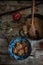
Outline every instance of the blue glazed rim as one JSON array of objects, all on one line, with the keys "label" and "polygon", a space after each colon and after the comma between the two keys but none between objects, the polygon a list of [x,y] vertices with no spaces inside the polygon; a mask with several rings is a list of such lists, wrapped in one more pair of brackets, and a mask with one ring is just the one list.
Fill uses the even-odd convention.
[{"label": "blue glazed rim", "polygon": [[[11,41],[8,47],[8,51],[11,57],[12,57],[16,60],[21,60],[26,59],[29,55],[30,57],[31,49],[31,45],[29,41],[28,41],[26,37],[17,37],[12,40]],[[15,45],[17,42],[22,42],[20,41],[24,41],[28,44],[29,48],[29,51],[26,55],[22,57],[14,54],[13,51],[13,49]]]}]

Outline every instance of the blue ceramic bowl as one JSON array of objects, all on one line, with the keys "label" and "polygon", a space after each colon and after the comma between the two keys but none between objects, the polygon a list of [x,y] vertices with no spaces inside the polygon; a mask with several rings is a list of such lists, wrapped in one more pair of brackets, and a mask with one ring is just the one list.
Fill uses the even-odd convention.
[{"label": "blue ceramic bowl", "polygon": [[[14,38],[10,43],[8,49],[8,51],[10,55],[11,56],[16,60],[21,60],[25,59],[30,55],[31,51],[31,45],[29,41],[24,37],[16,37],[18,38]],[[15,44],[19,42],[20,44],[21,41],[25,41],[26,43],[29,48],[29,50],[27,54],[23,56],[19,56],[14,54],[13,51],[13,47],[14,49]]]}]

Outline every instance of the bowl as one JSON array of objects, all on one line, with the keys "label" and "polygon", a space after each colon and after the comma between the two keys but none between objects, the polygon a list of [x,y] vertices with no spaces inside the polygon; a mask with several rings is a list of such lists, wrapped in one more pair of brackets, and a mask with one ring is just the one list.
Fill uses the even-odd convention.
[{"label": "bowl", "polygon": [[[34,24],[33,27],[32,26],[30,23],[32,23],[31,21],[28,21],[29,24],[30,24],[30,26],[28,24],[26,24],[27,21],[25,22],[25,25],[23,25],[22,29],[19,31],[20,36],[26,36],[28,39],[30,39],[30,40],[40,40],[43,39],[43,15],[40,15],[40,14],[34,14],[34,17],[35,17],[35,21],[34,21]],[[32,15],[29,15],[26,17],[26,19],[30,19],[31,20]],[[28,32],[26,34],[24,33],[23,28],[25,26],[24,30],[25,29],[25,32]],[[35,29],[35,33],[34,33],[34,29]],[[28,27],[28,29],[26,29]],[[34,29],[33,28],[34,27]],[[27,26],[27,27],[26,26]],[[29,27],[28,26],[29,26]],[[28,31],[27,31],[28,30]]]},{"label": "bowl", "polygon": [[[25,59],[29,56],[30,56],[32,48],[31,49],[31,44],[30,43],[27,39],[27,38],[23,36],[24,37],[19,36],[21,37],[17,37],[10,41],[12,42],[9,43],[8,50],[8,51],[11,57],[12,57],[16,60],[21,60]],[[23,56],[19,56],[14,53],[13,54],[13,49],[15,46],[15,44],[19,43],[19,45],[21,41],[27,42],[26,43],[29,48],[27,53]]]}]

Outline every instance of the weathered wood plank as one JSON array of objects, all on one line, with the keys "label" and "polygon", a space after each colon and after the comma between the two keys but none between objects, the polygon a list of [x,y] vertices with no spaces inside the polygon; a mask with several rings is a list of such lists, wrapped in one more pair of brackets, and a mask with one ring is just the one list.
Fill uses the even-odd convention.
[{"label": "weathered wood plank", "polygon": [[3,46],[5,47],[8,46],[7,40],[5,39],[1,39],[0,37],[0,47]]}]

